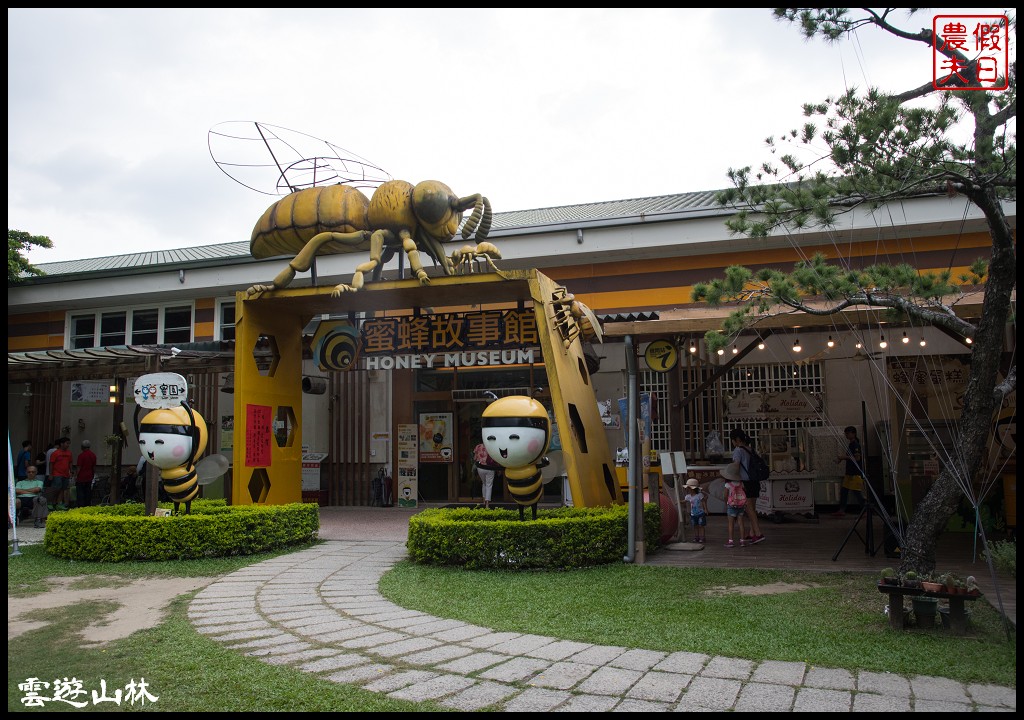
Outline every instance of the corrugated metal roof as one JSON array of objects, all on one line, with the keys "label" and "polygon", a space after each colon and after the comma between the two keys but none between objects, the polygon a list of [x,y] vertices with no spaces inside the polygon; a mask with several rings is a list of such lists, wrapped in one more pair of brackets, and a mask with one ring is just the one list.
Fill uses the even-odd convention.
[{"label": "corrugated metal roof", "polygon": [[169,250],[143,252],[121,255],[37,264],[36,266],[49,276],[95,272],[108,272],[114,270],[123,270],[139,267],[151,268],[155,266],[163,266],[179,264],[205,264],[215,260],[238,258],[245,259],[250,258],[248,241]]},{"label": "corrugated metal roof", "polygon": [[602,314],[596,315],[601,323],[610,323],[633,322],[659,320],[659,313],[655,311],[647,312],[616,313],[612,314]]},{"label": "corrugated metal roof", "polygon": [[[605,222],[632,218],[641,221],[656,220],[658,215],[672,215],[683,212],[693,213],[720,212],[720,208],[714,199],[717,190],[696,192],[527,210],[493,213],[492,237],[515,231],[520,232],[532,230],[541,232],[546,228]],[[239,262],[251,260],[248,241],[225,243],[177,249],[37,264],[38,268],[49,276],[69,275],[127,270],[133,268],[152,268],[180,265],[205,265],[217,261],[235,260]]]},{"label": "corrugated metal roof", "polygon": [[46,350],[8,353],[8,381],[27,381],[44,371],[76,370],[78,379],[85,379],[84,370],[94,366],[101,377],[116,371],[138,374],[145,371],[149,358],[161,357],[163,370],[172,371],[204,370],[213,371],[227,371],[234,367],[234,341],[213,341],[213,342],[183,343],[181,349],[168,345],[128,345],[70,350]]}]

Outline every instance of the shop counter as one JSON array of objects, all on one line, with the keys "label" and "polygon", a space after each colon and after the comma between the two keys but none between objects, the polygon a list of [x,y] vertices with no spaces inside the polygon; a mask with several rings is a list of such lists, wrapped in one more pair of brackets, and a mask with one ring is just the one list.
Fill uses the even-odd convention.
[{"label": "shop counter", "polygon": [[761,493],[756,502],[755,510],[762,515],[779,517],[783,514],[802,514],[813,513],[815,508],[813,487],[814,472],[805,472],[777,473],[773,472],[767,481],[762,482]]}]

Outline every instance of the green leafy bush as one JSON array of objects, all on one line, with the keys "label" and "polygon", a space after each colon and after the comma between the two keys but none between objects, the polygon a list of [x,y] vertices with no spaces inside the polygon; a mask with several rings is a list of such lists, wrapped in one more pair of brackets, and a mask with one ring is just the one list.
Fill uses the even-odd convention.
[{"label": "green leafy bush", "polygon": [[1016,578],[1016,552],[1015,541],[988,541],[986,552],[996,569],[1007,573]]},{"label": "green leafy bush", "polygon": [[[109,562],[188,559],[245,555],[314,542],[319,530],[318,505],[307,503],[267,506],[240,505],[228,506],[221,500],[200,500],[192,502],[192,514],[157,517],[145,515],[145,505],[136,503],[80,508],[64,512],[50,513],[44,538],[44,550],[51,555],[76,561]],[[160,506],[170,508],[169,502]]]},{"label": "green leafy bush", "polygon": [[[520,521],[518,510],[491,509],[487,510],[465,508],[424,510],[410,518],[407,546],[411,560],[418,563],[443,566],[456,566],[468,569],[566,569],[621,562],[628,545],[628,507],[624,505],[595,508],[561,508],[539,511],[537,520]],[[646,503],[644,509],[645,545],[650,552],[656,549],[660,530],[660,509],[657,503]]]}]

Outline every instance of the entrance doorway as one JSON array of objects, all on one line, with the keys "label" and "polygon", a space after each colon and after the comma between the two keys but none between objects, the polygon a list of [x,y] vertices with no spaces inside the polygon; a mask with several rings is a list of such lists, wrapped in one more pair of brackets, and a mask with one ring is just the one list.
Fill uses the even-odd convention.
[{"label": "entrance doorway", "polygon": [[[456,401],[457,440],[456,445],[457,481],[457,503],[473,503],[482,502],[482,485],[473,463],[473,449],[482,440],[481,429],[481,415],[488,403],[482,399]],[[492,501],[500,501],[501,488],[496,481],[492,493]]]}]

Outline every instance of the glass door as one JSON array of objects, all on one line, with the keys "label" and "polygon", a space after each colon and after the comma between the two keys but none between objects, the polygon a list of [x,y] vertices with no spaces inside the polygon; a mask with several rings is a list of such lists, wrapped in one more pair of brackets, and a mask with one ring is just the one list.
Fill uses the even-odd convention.
[{"label": "glass door", "polygon": [[[457,437],[456,441],[457,503],[482,503],[482,485],[473,463],[473,448],[482,441],[481,428],[481,415],[488,403],[484,400],[467,400],[455,402],[456,410]],[[498,487],[492,489],[492,500],[499,501],[501,494]]]}]

